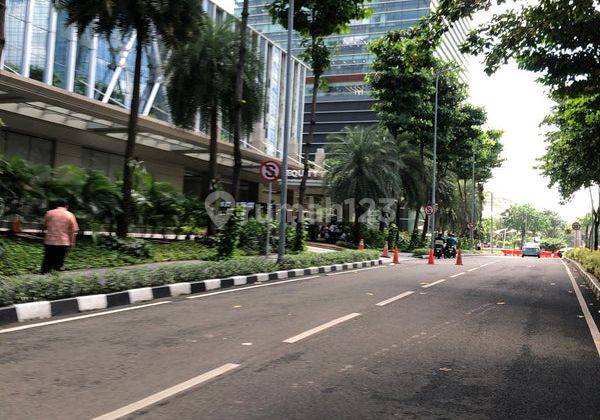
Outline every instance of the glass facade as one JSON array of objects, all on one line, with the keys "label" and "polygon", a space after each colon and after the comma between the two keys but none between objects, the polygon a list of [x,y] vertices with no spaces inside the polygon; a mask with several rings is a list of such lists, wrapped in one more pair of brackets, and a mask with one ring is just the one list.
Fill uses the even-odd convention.
[{"label": "glass facade", "polygon": [[27,135],[11,131],[3,128],[0,132],[0,154],[9,157],[19,157],[36,164],[52,165],[54,152],[54,141]]},{"label": "glass facade", "polygon": [[[7,0],[6,45],[0,68],[82,95],[126,108],[130,106],[133,88],[135,51],[135,34],[114,33],[109,37],[100,37],[88,30],[79,34],[75,28],[66,25],[66,13],[54,8],[52,0]],[[252,31],[251,40],[264,62],[263,78],[265,82],[266,111],[264,120],[257,127],[257,131],[246,139],[245,146],[255,148],[272,156],[280,156],[284,110],[283,103],[285,76],[285,52],[279,47],[256,31]],[[145,46],[142,65],[141,98],[140,114],[170,122],[170,116],[163,79],[163,59],[167,53],[157,41]],[[294,100],[294,134],[297,139],[302,130],[303,121],[305,66],[294,59],[294,86],[298,87]],[[229,15],[209,0],[203,0],[203,7],[210,18],[222,22]],[[222,140],[228,140],[227,130],[224,126]],[[97,162],[90,158],[89,162]]]},{"label": "glass facade", "polygon": [[[430,0],[374,0],[367,5],[372,11],[371,16],[363,20],[351,22],[349,33],[329,37],[327,41],[334,51],[331,69],[324,76],[357,75],[369,73],[373,57],[368,52],[368,43],[380,37],[391,30],[411,27],[422,17],[427,15],[431,9]],[[283,27],[273,24],[270,16],[265,9],[266,0],[250,0],[250,14],[249,23],[255,29],[266,34],[273,40],[286,48],[287,41],[286,34]],[[333,84],[328,92],[321,92],[320,96],[331,96],[364,95],[367,88],[362,81],[348,82],[336,82],[335,77],[328,81]],[[294,46],[295,55],[299,55],[303,50],[300,37],[295,37]],[[242,1],[236,0],[236,13],[240,13]]]},{"label": "glass facade", "polygon": [[[371,9],[370,16],[363,20],[351,22],[349,29],[346,33],[329,37],[327,41],[333,51],[332,66],[325,74],[328,86],[327,90],[320,90],[318,95],[315,136],[308,154],[312,159],[319,148],[326,148],[332,134],[339,134],[345,126],[366,125],[377,124],[377,116],[372,110],[373,101],[370,96],[369,87],[364,81],[364,76],[370,72],[373,57],[368,50],[369,43],[392,30],[408,28],[414,25],[423,17],[428,15],[437,4],[437,0],[372,0],[365,6]],[[267,35],[271,39],[287,49],[287,32],[279,25],[274,25],[266,9],[267,0],[250,0],[250,11],[249,23],[255,29]],[[444,37],[443,42],[436,54],[443,59],[460,63],[466,71],[466,62],[458,47],[468,32],[467,23],[460,21]],[[304,136],[308,133],[311,106],[309,98],[312,94],[312,86],[309,79],[306,89]],[[301,54],[303,50],[300,37],[296,34],[293,45],[295,56]],[[236,0],[236,15],[241,13],[242,0]]]}]

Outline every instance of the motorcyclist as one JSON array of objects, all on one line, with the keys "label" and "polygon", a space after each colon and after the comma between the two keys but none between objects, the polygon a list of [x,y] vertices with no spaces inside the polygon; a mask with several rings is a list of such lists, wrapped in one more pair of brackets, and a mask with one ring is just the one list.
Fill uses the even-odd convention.
[{"label": "motorcyclist", "polygon": [[458,245],[458,241],[454,234],[452,233],[451,232],[446,240],[446,246],[451,247],[455,247]]},{"label": "motorcyclist", "polygon": [[445,245],[445,240],[443,234],[440,232],[438,232],[435,238],[434,243],[434,251],[435,255],[437,258],[441,258],[443,254]]},{"label": "motorcyclist", "polygon": [[445,242],[445,253],[447,258],[454,258],[456,255],[456,250],[458,245],[458,241],[454,234],[452,233],[451,232]]}]

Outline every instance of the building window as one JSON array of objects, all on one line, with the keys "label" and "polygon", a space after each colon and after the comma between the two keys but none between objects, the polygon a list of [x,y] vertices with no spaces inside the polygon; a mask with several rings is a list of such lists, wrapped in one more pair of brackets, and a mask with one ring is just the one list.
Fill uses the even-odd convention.
[{"label": "building window", "polygon": [[92,169],[100,172],[112,179],[117,179],[122,175],[124,162],[124,157],[120,155],[96,150],[88,148],[82,148],[82,166],[87,169]]},{"label": "building window", "polygon": [[52,165],[54,156],[54,142],[51,140],[25,135],[6,130],[0,131],[0,153],[8,157],[19,157],[36,164]]}]

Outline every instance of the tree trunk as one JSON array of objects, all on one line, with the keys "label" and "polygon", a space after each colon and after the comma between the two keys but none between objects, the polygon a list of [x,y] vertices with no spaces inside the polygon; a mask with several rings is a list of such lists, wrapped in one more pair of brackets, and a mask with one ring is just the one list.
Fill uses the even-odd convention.
[{"label": "tree trunk", "polygon": [[131,193],[132,193],[134,162],[134,157],[136,142],[140,96],[141,71],[143,48],[143,37],[139,32],[136,41],[136,51],[134,75],[133,89],[128,128],[128,138],[125,153],[125,161],[123,171],[122,206],[122,213],[118,220],[117,227],[117,235],[122,238],[127,236],[133,211],[133,206]]},{"label": "tree trunk", "polygon": [[4,49],[5,41],[5,24],[6,4],[6,0],[0,0],[0,57],[1,59],[2,55]]},{"label": "tree trunk", "polygon": [[[218,173],[217,168],[218,146],[218,106],[215,98],[210,111],[210,141],[209,152],[210,156],[209,161],[209,194],[214,192],[216,189]],[[217,228],[211,219],[209,223],[207,232],[209,236],[216,234]]]},{"label": "tree trunk", "polygon": [[426,214],[425,216],[423,229],[421,233],[421,244],[424,244],[425,242],[427,233],[429,229],[429,215]]},{"label": "tree trunk", "polygon": [[236,67],[235,94],[234,95],[234,124],[233,131],[234,153],[234,162],[232,182],[232,194],[236,202],[240,200],[239,194],[240,192],[240,177],[242,166],[241,146],[242,126],[243,91],[244,85],[243,81],[247,49],[247,33],[249,0],[244,0],[240,25],[240,35],[239,39],[240,41],[237,66]]},{"label": "tree trunk", "polygon": [[522,230],[521,233],[521,248],[523,248],[525,243],[526,234],[525,230]]},{"label": "tree trunk", "polygon": [[314,140],[314,135],[316,123],[317,98],[320,80],[320,74],[314,74],[313,88],[311,108],[310,123],[309,127],[308,140],[304,146],[304,170],[299,189],[299,205],[303,207],[306,194],[306,186],[310,169],[309,160],[309,150]]},{"label": "tree trunk", "polygon": [[594,218],[594,227],[593,231],[594,239],[594,251],[598,251],[598,246],[600,242],[600,238],[597,237],[600,236],[600,205],[599,205]]},{"label": "tree trunk", "polygon": [[418,207],[416,210],[415,218],[413,226],[413,230],[411,236],[410,242],[410,246],[415,246],[417,245],[417,241],[419,234],[418,226],[419,222],[420,210]]},{"label": "tree trunk", "polygon": [[355,205],[354,224],[354,238],[357,246],[360,242],[361,238],[360,219],[361,206],[358,204]]}]

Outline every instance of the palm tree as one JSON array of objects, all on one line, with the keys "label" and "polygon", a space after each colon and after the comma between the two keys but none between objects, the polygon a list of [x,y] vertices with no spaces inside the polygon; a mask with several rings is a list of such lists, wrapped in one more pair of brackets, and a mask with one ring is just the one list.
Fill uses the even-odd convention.
[{"label": "palm tree", "polygon": [[0,56],[1,58],[2,54],[4,48],[5,42],[5,22],[6,4],[6,0],[0,0]]},{"label": "palm tree", "polygon": [[[168,97],[175,123],[188,129],[194,125],[197,113],[210,126],[209,193],[217,190],[218,176],[217,162],[219,131],[219,115],[225,125],[230,125],[235,117],[234,83],[236,78],[237,57],[235,53],[238,40],[237,34],[231,30],[234,21],[228,19],[217,24],[206,17],[197,37],[190,43],[173,50],[167,69],[168,79]],[[241,132],[248,133],[252,131],[254,122],[260,118],[262,112],[263,96],[260,74],[260,62],[255,54],[249,54],[245,62],[243,78],[243,101],[246,105],[242,108],[241,119]],[[208,233],[215,234],[215,228],[211,222]]]},{"label": "palm tree", "polygon": [[235,200],[239,202],[240,173],[242,168],[241,145],[242,123],[243,119],[242,115],[244,104],[243,98],[244,86],[244,72],[247,49],[247,31],[249,12],[249,0],[244,0],[242,9],[241,20],[239,26],[239,49],[235,80],[233,127],[234,157],[234,164],[232,182],[232,193]]},{"label": "palm tree", "polygon": [[[400,179],[401,189],[401,195],[397,197],[396,222],[397,226],[400,226],[401,208],[404,206],[410,209],[414,209],[418,211],[421,205],[426,199],[426,194],[427,188],[423,186],[427,185],[426,176],[427,171],[421,160],[419,153],[409,141],[404,136],[400,135],[396,140],[395,155],[396,153],[395,171]],[[419,218],[417,213],[416,219]]]},{"label": "palm tree", "polygon": [[327,177],[328,184],[331,189],[334,200],[340,202],[350,199],[354,199],[355,223],[355,238],[358,242],[360,233],[359,216],[361,208],[359,202],[366,198],[378,201],[384,198],[397,197],[402,188],[402,181],[397,171],[397,156],[394,152],[396,146],[395,141],[388,132],[376,126],[370,127],[346,127],[341,134],[331,136],[330,141],[334,143],[330,150],[327,165],[328,172]]},{"label": "palm tree", "polygon": [[167,46],[176,46],[193,38],[203,12],[200,0],[126,1],[106,0],[54,0],[68,14],[67,25],[77,25],[80,34],[90,27],[95,33],[109,37],[117,30],[124,37],[135,36],[136,48],[133,88],[128,127],[128,136],[125,153],[125,160],[123,172],[122,198],[123,204],[117,227],[117,234],[122,237],[127,235],[133,209],[131,192],[140,98],[140,84],[141,80],[143,51],[146,46],[154,40],[157,33]]}]

